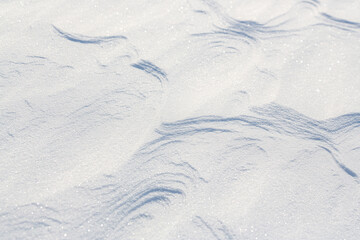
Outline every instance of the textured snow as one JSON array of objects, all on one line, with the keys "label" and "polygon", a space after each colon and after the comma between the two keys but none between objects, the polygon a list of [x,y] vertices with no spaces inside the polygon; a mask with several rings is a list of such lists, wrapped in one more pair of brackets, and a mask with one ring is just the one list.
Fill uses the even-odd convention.
[{"label": "textured snow", "polygon": [[115,1],[77,0],[30,0],[18,1],[2,0],[0,7],[0,239],[156,239],[173,240],[302,239],[360,239],[360,0],[130,0]]}]

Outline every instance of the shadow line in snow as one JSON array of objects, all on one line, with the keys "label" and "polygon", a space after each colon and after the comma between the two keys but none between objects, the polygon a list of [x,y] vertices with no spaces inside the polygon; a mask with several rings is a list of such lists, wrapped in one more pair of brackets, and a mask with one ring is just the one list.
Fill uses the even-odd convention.
[{"label": "shadow line in snow", "polygon": [[84,44],[100,44],[110,42],[121,39],[125,40],[128,39],[124,36],[120,35],[111,36],[91,37],[79,34],[72,34],[68,33],[53,25],[52,24],[54,31],[55,29],[56,33],[63,38],[73,42]]},{"label": "shadow line in snow", "polygon": [[145,73],[149,74],[159,80],[160,83],[162,83],[165,81],[167,81],[167,74],[161,69],[154,64],[148,61],[144,60],[141,60],[136,63],[130,65],[135,68],[145,72]]}]

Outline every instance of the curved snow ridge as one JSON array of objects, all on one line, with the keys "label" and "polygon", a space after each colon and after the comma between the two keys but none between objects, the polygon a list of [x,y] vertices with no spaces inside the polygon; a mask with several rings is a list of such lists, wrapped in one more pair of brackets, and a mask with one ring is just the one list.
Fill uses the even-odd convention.
[{"label": "curved snow ridge", "polygon": [[209,223],[209,222],[204,220],[203,218],[199,216],[195,216],[193,220],[193,223],[200,228],[203,232],[203,237],[205,237],[207,231],[210,236],[207,236],[207,239],[224,240],[232,240],[236,239],[236,235],[229,230],[222,222],[218,220],[213,223]]},{"label": "curved snow ridge", "polygon": [[[2,226],[1,233],[6,235],[2,235],[8,239],[16,239],[14,238],[31,239],[38,238],[47,234],[49,234],[49,228],[54,229],[58,229],[69,224],[61,220],[62,218],[61,214],[55,209],[45,205],[38,203],[33,203],[19,206],[9,209],[8,208],[9,212],[2,212],[0,215],[0,222]],[[53,235],[54,233],[52,230],[51,232]]]},{"label": "curved snow ridge", "polygon": [[[126,45],[129,45],[128,48],[132,48],[129,52],[124,54],[120,56],[116,56],[117,59],[122,58],[127,58],[136,63],[130,63],[130,66],[143,71],[159,80],[160,84],[167,80],[167,75],[164,70],[163,70],[151,62],[143,59],[139,59],[138,52],[135,46],[131,45],[128,41],[127,37],[122,35],[106,36],[102,36],[92,37],[79,34],[71,34],[64,31],[58,28],[53,25],[54,30],[62,37],[70,41],[78,43],[87,44],[100,44],[112,42],[116,41],[120,39],[127,41]],[[101,67],[107,68],[109,64],[99,63]]]},{"label": "curved snow ridge", "polygon": [[[108,175],[68,191],[57,199],[46,201],[46,208],[42,209],[45,205],[35,204],[22,206],[17,209],[9,209],[1,215],[2,219],[8,223],[0,230],[8,233],[8,238],[21,238],[26,239],[30,238],[45,239],[54,237],[61,238],[104,238],[108,239],[127,238],[138,231],[140,226],[150,224],[167,212],[171,213],[173,207],[182,206],[193,185],[199,180],[195,170],[188,163],[173,161],[169,162],[156,155],[148,154],[140,154],[114,175]],[[49,218],[57,220],[53,222],[48,221]],[[24,226],[19,230],[18,225]],[[31,212],[31,217],[26,213]],[[133,180],[128,182],[129,177]]]},{"label": "curved snow ridge", "polygon": [[350,176],[354,178],[358,179],[358,175],[350,169],[343,164],[339,162],[335,156],[334,155],[332,151],[325,147],[321,146],[318,146],[323,149],[330,154],[333,159],[338,166],[342,169],[343,169],[345,173],[346,173]]},{"label": "curved snow ridge", "polygon": [[[311,0],[301,0],[296,3],[286,12],[280,15],[263,22],[248,20],[239,20],[226,13],[222,6],[214,1],[203,1],[204,5],[210,9],[196,10],[199,12],[213,15],[211,19],[213,23],[214,30],[210,32],[198,33],[191,34],[192,36],[201,37],[205,37],[211,39],[235,39],[238,41],[248,44],[255,43],[262,40],[291,36],[295,34],[300,35],[302,31],[310,29],[314,26],[330,26],[338,28],[342,30],[355,30],[360,27],[359,23],[335,17],[320,10],[321,3],[319,1]],[[307,15],[310,11],[310,16],[306,20],[301,22],[300,13]],[[214,43],[221,43],[221,41],[214,41]]]},{"label": "curved snow ridge", "polygon": [[[175,180],[170,176],[159,176],[157,181],[155,177],[142,182],[134,186],[125,194],[120,191],[126,187],[123,184],[122,189],[111,188],[104,192],[97,188],[90,196],[95,193],[98,196],[97,199],[103,199],[100,206],[94,201],[93,206],[94,210],[90,210],[87,221],[82,221],[76,228],[70,231],[75,236],[91,238],[95,236],[100,236],[113,238],[114,236],[121,237],[125,237],[131,229],[131,225],[140,225],[144,222],[151,221],[156,215],[160,214],[172,205],[178,197],[184,198],[183,185],[185,184],[179,180]],[[88,229],[92,229],[90,233],[87,232]],[[88,211],[84,207],[83,212]],[[75,220],[80,222],[80,218]]]},{"label": "curved snow ridge", "polygon": [[259,39],[273,37],[290,35],[291,31],[283,30],[280,28],[281,24],[273,25],[266,23],[265,24],[254,21],[250,21],[238,20],[233,18],[227,15],[222,22],[220,26],[214,25],[214,31],[207,33],[200,33],[192,34],[192,36],[202,36],[206,37],[217,36],[224,39],[230,39],[239,40],[247,44],[256,43]]},{"label": "curved snow ridge", "polygon": [[87,44],[100,44],[115,41],[121,39],[127,40],[127,37],[121,35],[113,36],[93,37],[77,34],[71,34],[64,31],[53,25],[54,30],[62,37],[70,41],[78,43]]},{"label": "curved snow ridge", "polygon": [[326,22],[330,26],[334,26],[340,29],[347,31],[358,31],[360,28],[360,23],[346,20],[347,19],[343,19],[332,16],[326,13],[321,13],[321,15],[323,18],[324,22]]},{"label": "curved snow ridge", "polygon": [[[320,203],[332,202],[335,209],[342,200],[343,188],[347,189],[346,194],[356,193],[359,172],[347,166],[348,159],[343,157],[344,139],[337,141],[339,136],[350,140],[358,139],[359,121],[360,114],[352,114],[325,121],[315,121],[293,110],[274,104],[259,108],[254,108],[252,116],[246,115],[234,117],[202,116],[169,123],[163,123],[157,131],[158,137],[146,144],[124,165],[115,173],[94,180],[68,191],[54,199],[38,204],[26,205],[16,209],[9,208],[2,212],[1,219],[7,222],[1,229],[9,233],[8,237],[28,239],[32,238],[45,239],[53,237],[122,239],[145,236],[147,229],[159,229],[158,234],[167,239],[193,238],[192,231],[196,229],[196,239],[238,239],[264,236],[268,231],[273,234],[271,239],[275,239],[286,232],[298,227],[300,219],[310,212],[316,212],[314,221],[323,221],[334,218],[333,213],[318,209]],[[288,217],[284,220],[272,222],[275,212],[288,204],[295,204],[297,211],[293,217]],[[298,202],[307,201],[313,190],[305,188],[308,184],[321,195],[311,200],[319,203],[297,206]],[[358,202],[351,202],[351,207],[340,214],[346,220],[358,206]],[[270,212],[262,211],[256,214],[258,204],[268,206]],[[316,235],[320,237],[324,229],[320,228]],[[284,194],[288,197],[277,199],[278,194]],[[333,230],[341,232],[341,226]],[[170,220],[172,227],[166,228]],[[230,209],[237,207],[236,213]],[[357,223],[346,222],[352,226]],[[299,192],[292,189],[300,188]],[[222,211],[216,211],[220,207]],[[211,221],[205,219],[217,219]]]},{"label": "curved snow ridge", "polygon": [[161,69],[152,63],[148,61],[140,59],[137,63],[131,64],[131,66],[135,68],[143,71],[158,79],[160,83],[163,83],[164,81],[168,81],[167,78],[167,74]]},{"label": "curved snow ridge", "polygon": [[314,151],[318,146],[330,153],[331,157],[340,168],[351,177],[358,179],[358,174],[346,166],[346,163],[341,163],[341,142],[337,141],[337,137],[347,133],[346,138],[353,140],[357,136],[360,125],[360,114],[355,114],[347,115],[326,121],[317,121],[309,118],[290,109],[273,104],[263,108],[255,108],[254,112],[260,115],[260,117],[246,116],[227,118],[223,118],[214,116],[194,118],[173,123],[166,123],[162,125],[162,128],[157,131],[162,137],[150,143],[151,148],[155,150],[169,145],[180,144],[190,138],[201,135],[205,138],[206,134],[224,135],[225,134],[235,135],[243,131],[243,129],[256,129],[263,132],[263,137],[255,141],[250,137],[245,138],[250,143],[243,145],[246,146],[254,145],[257,149],[267,153],[266,147],[261,147],[261,142],[264,142],[264,136],[277,134],[303,140],[312,143]]},{"label": "curved snow ridge", "polygon": [[231,51],[232,49],[236,53],[242,52],[236,46],[240,44],[252,45],[257,43],[263,39],[288,36],[294,31],[286,30],[282,30],[280,27],[286,20],[280,23],[273,24],[269,23],[264,23],[248,20],[239,20],[230,16],[222,7],[214,1],[203,1],[204,5],[205,5],[204,10],[196,10],[204,13],[213,15],[209,19],[213,24],[213,31],[194,33],[190,35],[193,37],[200,37],[205,40],[208,40],[210,48],[224,48]]},{"label": "curved snow ridge", "polygon": [[308,117],[289,108],[286,108],[276,104],[270,104],[265,107],[254,107],[253,112],[265,117],[274,124],[275,128],[281,130],[285,134],[287,133],[293,135],[297,134],[309,137],[309,138],[314,137],[318,135],[322,135],[324,137],[331,137],[331,133],[335,135],[347,132],[352,131],[356,129],[360,126],[360,114],[358,113],[348,114],[334,118],[328,120],[322,121],[315,120]]},{"label": "curved snow ridge", "polygon": [[[3,126],[0,132],[0,153],[8,159],[0,170],[4,181],[4,192],[10,191],[10,198],[5,193],[0,199],[9,205],[13,204],[11,198],[16,198],[20,205],[24,201],[16,195],[44,196],[51,193],[47,190],[50,185],[59,190],[73,185],[71,181],[64,183],[62,179],[72,175],[80,183],[90,177],[121,163],[121,156],[125,159],[133,153],[125,143],[131,141],[135,152],[138,144],[142,144],[145,129],[153,124],[151,120],[158,113],[163,101],[164,86],[157,81],[167,79],[164,71],[148,61],[143,60],[139,62],[144,68],[143,73],[133,66],[139,57],[136,48],[124,36],[118,35],[106,37],[91,37],[78,34],[69,34],[55,26],[54,30],[57,37],[53,37],[54,33],[46,35],[49,39],[49,48],[59,52],[48,54],[31,54],[11,58],[0,62],[1,84],[8,91],[1,91],[1,113],[0,126]],[[10,186],[19,184],[24,186],[25,190],[11,191]],[[118,44],[101,45],[116,41],[124,41]],[[105,149],[106,155],[101,154],[99,149]],[[45,29],[47,33],[51,33],[48,24]],[[39,187],[39,191],[31,189],[30,185],[35,188]],[[15,164],[11,164],[11,159],[16,159]],[[13,175],[17,170],[23,173]],[[87,151],[94,148],[96,153]],[[32,185],[33,180],[40,184]],[[25,154],[16,154],[18,150]],[[18,94],[23,89],[25,94]],[[60,41],[65,37],[67,41]],[[142,120],[149,119],[148,123]],[[88,153],[92,156],[85,157]]]}]

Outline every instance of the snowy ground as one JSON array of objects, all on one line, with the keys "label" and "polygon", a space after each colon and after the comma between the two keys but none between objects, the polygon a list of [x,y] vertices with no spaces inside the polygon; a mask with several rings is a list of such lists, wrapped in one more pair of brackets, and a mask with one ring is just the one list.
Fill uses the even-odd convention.
[{"label": "snowy ground", "polygon": [[156,240],[319,239],[337,239],[360,240],[360,0],[123,0],[119,1],[71,0],[0,0],[0,239],[152,239]]}]

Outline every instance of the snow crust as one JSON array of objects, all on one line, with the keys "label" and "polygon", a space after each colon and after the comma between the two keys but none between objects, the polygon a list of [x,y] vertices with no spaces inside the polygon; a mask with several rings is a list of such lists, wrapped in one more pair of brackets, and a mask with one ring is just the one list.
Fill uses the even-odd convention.
[{"label": "snow crust", "polygon": [[360,239],[360,0],[238,0],[109,0],[105,1],[35,0],[16,1],[2,0],[0,7],[0,239],[300,239]]}]

